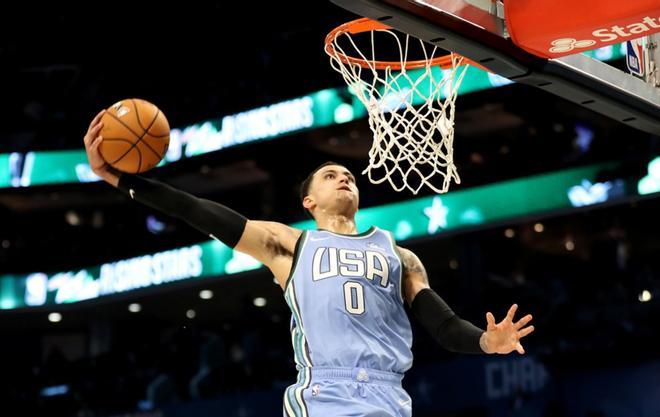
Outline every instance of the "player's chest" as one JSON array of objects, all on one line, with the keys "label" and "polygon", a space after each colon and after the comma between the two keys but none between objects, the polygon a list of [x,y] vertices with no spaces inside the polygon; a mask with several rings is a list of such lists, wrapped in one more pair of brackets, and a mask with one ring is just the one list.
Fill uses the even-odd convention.
[{"label": "player's chest", "polygon": [[338,246],[316,245],[308,248],[306,255],[307,277],[313,282],[319,282],[329,280],[364,279],[384,288],[388,287],[393,276],[397,274],[400,267],[400,263],[397,257],[391,252],[376,244],[368,245],[357,245]]}]

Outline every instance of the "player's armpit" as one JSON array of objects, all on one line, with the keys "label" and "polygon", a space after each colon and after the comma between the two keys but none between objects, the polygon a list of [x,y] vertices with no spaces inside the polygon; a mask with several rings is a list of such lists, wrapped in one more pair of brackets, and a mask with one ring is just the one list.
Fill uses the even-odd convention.
[{"label": "player's armpit", "polygon": [[246,225],[245,229],[235,249],[251,256],[270,267],[274,260],[281,258],[292,259],[296,243],[302,232],[281,223],[276,222],[249,220]]}]

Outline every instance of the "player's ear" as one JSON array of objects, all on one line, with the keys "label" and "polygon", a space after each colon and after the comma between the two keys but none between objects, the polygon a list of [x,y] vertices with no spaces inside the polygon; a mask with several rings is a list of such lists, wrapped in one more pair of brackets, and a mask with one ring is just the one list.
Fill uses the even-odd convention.
[{"label": "player's ear", "polygon": [[316,204],[313,198],[309,195],[303,198],[303,207],[308,210],[312,210],[316,205]]}]

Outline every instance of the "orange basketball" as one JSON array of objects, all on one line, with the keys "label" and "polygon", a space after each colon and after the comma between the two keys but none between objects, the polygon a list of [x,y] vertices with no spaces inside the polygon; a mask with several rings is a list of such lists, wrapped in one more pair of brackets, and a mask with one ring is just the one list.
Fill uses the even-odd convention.
[{"label": "orange basketball", "polygon": [[100,134],[104,138],[98,149],[102,156],[111,166],[120,171],[133,174],[148,171],[158,164],[166,154],[169,145],[170,131],[168,122],[164,114],[153,104],[147,101],[135,98],[122,100],[110,106],[102,117],[103,127]]}]

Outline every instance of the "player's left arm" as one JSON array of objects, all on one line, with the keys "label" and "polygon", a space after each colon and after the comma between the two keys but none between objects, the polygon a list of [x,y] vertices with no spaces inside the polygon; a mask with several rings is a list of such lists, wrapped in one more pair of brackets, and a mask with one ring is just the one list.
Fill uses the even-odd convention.
[{"label": "player's left arm", "polygon": [[522,354],[524,350],[519,340],[534,331],[534,326],[524,327],[532,319],[532,315],[527,315],[514,324],[513,320],[517,307],[516,303],[511,307],[504,320],[496,324],[494,317],[491,312],[486,313],[487,327],[486,332],[455,314],[445,301],[430,287],[426,271],[421,261],[412,251],[398,246],[403,265],[402,283],[405,299],[416,317],[440,345],[451,351],[461,353],[494,353],[507,354],[515,350]]}]

